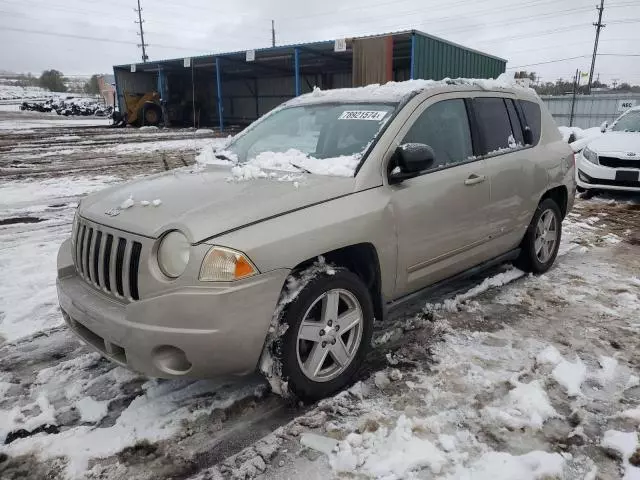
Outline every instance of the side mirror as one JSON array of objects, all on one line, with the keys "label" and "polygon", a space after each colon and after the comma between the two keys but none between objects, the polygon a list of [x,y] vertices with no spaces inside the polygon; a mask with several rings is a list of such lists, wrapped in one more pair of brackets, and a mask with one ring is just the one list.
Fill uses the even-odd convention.
[{"label": "side mirror", "polygon": [[533,140],[533,133],[530,127],[526,126],[524,129],[523,134],[523,140],[525,145],[533,145],[534,141]]},{"label": "side mirror", "polygon": [[600,127],[600,131],[604,134],[609,126],[609,123],[606,121],[602,123]]},{"label": "side mirror", "polygon": [[396,150],[394,156],[396,160],[397,168],[391,174],[389,178],[391,183],[399,183],[407,179],[416,177],[422,172],[432,167],[435,160],[435,154],[433,150],[429,145],[418,143],[408,143],[399,146]]}]

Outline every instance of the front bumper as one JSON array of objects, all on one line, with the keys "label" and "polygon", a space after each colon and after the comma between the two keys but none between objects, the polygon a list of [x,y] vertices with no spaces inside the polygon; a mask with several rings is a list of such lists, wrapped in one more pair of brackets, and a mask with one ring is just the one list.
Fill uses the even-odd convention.
[{"label": "front bumper", "polygon": [[256,369],[270,323],[282,288],[289,271],[285,269],[271,271],[248,279],[227,284],[206,284],[199,281],[197,285],[167,291],[156,296],[129,303],[120,302],[90,287],[76,272],[72,262],[70,241],[66,240],[61,247],[58,256],[58,271],[57,288],[60,305],[66,322],[83,341],[114,362],[149,376],[167,378],[183,377],[204,378],[227,375],[239,375],[251,373]]},{"label": "front bumper", "polygon": [[576,171],[576,177],[577,185],[585,189],[610,190],[625,191],[640,192],[640,182],[622,182],[616,180],[616,172],[620,170],[628,170],[637,172],[638,170],[612,168],[594,164],[587,161],[580,154]]}]

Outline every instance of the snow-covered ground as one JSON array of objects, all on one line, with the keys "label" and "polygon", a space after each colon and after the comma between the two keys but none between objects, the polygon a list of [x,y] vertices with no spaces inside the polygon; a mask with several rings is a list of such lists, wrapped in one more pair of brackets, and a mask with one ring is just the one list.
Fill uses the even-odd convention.
[{"label": "snow-covered ground", "polygon": [[[640,443],[638,439],[640,420],[640,372],[637,354],[640,344],[640,263],[637,232],[640,220],[640,199],[623,198],[580,201],[565,222],[565,234],[557,266],[544,276],[525,276],[507,267],[467,291],[437,304],[427,303],[417,316],[395,326],[396,348],[389,348],[386,367],[334,398],[320,402],[316,408],[220,465],[192,477],[198,479],[227,477],[292,478],[435,478],[481,480],[542,479],[640,479]],[[377,338],[382,348],[395,337],[392,328]]]},{"label": "snow-covered ground", "polygon": [[[258,377],[212,381],[151,381],[110,363],[80,344],[62,324],[55,291],[55,257],[59,245],[68,235],[75,205],[82,195],[129,178],[183,165],[179,159],[194,161],[192,138],[180,133],[68,129],[30,133],[24,141],[15,133],[3,145],[0,134],[0,333],[0,478],[68,479],[263,478],[340,478],[551,479],[639,479],[640,367],[640,198],[626,195],[579,200],[564,224],[564,238],[556,267],[545,275],[533,278],[506,265],[399,310],[376,329],[373,349],[360,382],[346,392],[312,406],[295,406],[266,392],[266,384]],[[88,160],[63,151],[79,147]],[[168,168],[160,159],[166,153]]]},{"label": "snow-covered ground", "polygon": [[18,101],[36,99],[43,99],[52,98],[68,94],[63,93],[51,92],[40,87],[23,87],[11,85],[0,84],[0,100],[7,101]]}]

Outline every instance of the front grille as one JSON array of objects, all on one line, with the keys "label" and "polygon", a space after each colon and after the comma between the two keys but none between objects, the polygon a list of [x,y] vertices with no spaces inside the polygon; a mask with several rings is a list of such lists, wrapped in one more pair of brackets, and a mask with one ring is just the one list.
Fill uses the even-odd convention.
[{"label": "front grille", "polygon": [[141,243],[128,237],[122,232],[110,229],[79,218],[78,226],[74,234],[74,264],[79,275],[87,282],[96,288],[117,298],[132,301],[139,300],[138,276],[142,247]]},{"label": "front grille", "polygon": [[601,156],[600,155],[599,160],[600,165],[612,168],[621,168],[636,169],[640,169],[640,160],[630,160],[613,157]]}]

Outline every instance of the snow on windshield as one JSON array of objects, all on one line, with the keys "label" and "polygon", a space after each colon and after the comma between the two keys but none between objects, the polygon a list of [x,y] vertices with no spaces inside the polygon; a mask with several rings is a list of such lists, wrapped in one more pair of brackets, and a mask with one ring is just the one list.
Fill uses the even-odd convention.
[{"label": "snow on windshield", "polygon": [[199,162],[214,164],[228,163],[234,166],[233,173],[234,179],[265,178],[270,177],[261,169],[336,176],[353,176],[356,169],[364,154],[393,113],[397,104],[351,103],[340,104],[327,103],[313,105],[286,107],[278,110],[260,120],[230,141],[222,150],[214,151],[206,150],[198,158]]},{"label": "snow on windshield", "polygon": [[310,93],[294,98],[266,115],[229,141],[225,147],[217,151],[207,147],[196,159],[201,164],[233,165],[233,179],[272,178],[263,169],[341,176],[353,176],[360,161],[383,127],[391,119],[394,110],[402,99],[417,91],[439,87],[469,85],[485,89],[522,88],[504,74],[497,79],[473,79],[415,80],[354,88],[328,90],[324,91],[316,88]]},{"label": "snow on windshield", "polygon": [[635,132],[640,132],[640,110],[630,110],[617,119],[614,123],[611,128],[612,131]]}]

